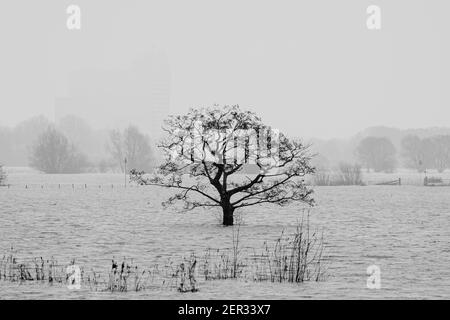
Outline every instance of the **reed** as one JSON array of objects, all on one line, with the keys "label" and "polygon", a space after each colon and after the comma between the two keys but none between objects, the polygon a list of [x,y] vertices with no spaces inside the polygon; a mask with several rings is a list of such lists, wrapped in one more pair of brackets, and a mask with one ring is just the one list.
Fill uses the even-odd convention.
[{"label": "reed", "polygon": [[198,288],[196,287],[197,281],[195,276],[196,272],[197,259],[195,255],[196,254],[192,254],[189,259],[185,259],[185,261],[179,264],[178,268],[175,275],[178,280],[179,278],[179,284],[178,282],[177,290],[182,293],[191,292],[197,292]]},{"label": "reed", "polygon": [[324,256],[325,249],[324,234],[317,229],[312,229],[310,221],[310,211],[304,211],[300,220],[295,227],[292,233],[288,234],[283,230],[278,238],[272,243],[264,242],[261,250],[253,248],[242,248],[240,237],[240,225],[235,226],[232,235],[232,247],[228,249],[207,249],[203,257],[203,273],[205,281],[212,280],[237,279],[241,278],[254,280],[259,282],[263,281],[301,283],[305,281],[323,281],[326,277],[328,267],[327,262],[329,258]]},{"label": "reed", "polygon": [[[303,213],[301,218],[290,234],[283,230],[273,243],[264,242],[261,249],[242,247],[240,224],[234,226],[232,232],[231,247],[222,249],[207,248],[202,255],[198,256],[193,252],[185,258],[173,261],[169,259],[164,265],[155,264],[150,267],[143,267],[136,264],[133,259],[124,258],[120,261],[113,258],[106,272],[99,272],[93,269],[87,271],[80,266],[80,279],[81,285],[95,291],[119,293],[132,291],[137,292],[148,289],[157,288],[163,288],[176,289],[179,293],[198,292],[198,275],[203,275],[204,281],[232,279],[242,279],[256,281],[299,283],[306,281],[320,281],[325,279],[328,267],[326,263],[328,258],[324,256],[325,249],[323,233],[311,228],[309,211]],[[16,251],[12,248],[0,261],[0,280],[15,282],[27,282],[31,281],[52,284],[67,284],[72,275],[68,272],[75,264],[75,260],[71,260],[69,264],[61,264],[53,257],[47,260],[41,257],[21,261],[16,255]]]}]

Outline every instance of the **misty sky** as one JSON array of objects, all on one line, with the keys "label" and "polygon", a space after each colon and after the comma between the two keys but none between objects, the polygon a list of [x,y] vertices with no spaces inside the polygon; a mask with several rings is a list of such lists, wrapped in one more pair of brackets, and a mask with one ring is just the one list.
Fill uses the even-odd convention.
[{"label": "misty sky", "polygon": [[[129,73],[140,59],[148,59],[153,66],[142,70],[165,70],[167,78],[168,113],[183,113],[190,107],[217,104],[239,104],[261,114],[269,124],[291,134],[320,138],[347,137],[368,126],[383,125],[402,128],[440,126],[450,126],[450,34],[449,1],[398,0],[394,1],[336,0],[285,1],[227,0],[152,1],[148,0],[52,0],[30,1],[2,1],[0,8],[0,125],[11,126],[33,115],[44,114],[53,120],[55,115],[55,99],[75,95],[71,80],[75,74],[86,87],[96,91],[97,83],[90,76],[93,70],[109,70],[118,78]],[[82,30],[69,32],[66,27],[66,9],[69,4],[78,4],[82,11]],[[371,4],[380,5],[382,12],[382,30],[370,32],[366,27],[366,7]],[[146,86],[129,88],[136,79],[146,81],[145,72],[135,72],[133,81],[121,82],[124,96],[145,94]],[[123,115],[145,127],[145,115],[152,116],[152,109],[134,112],[124,105]],[[115,125],[121,115],[116,113],[110,120],[106,112],[103,119],[87,119],[96,127]],[[78,105],[81,116],[89,111]]]}]

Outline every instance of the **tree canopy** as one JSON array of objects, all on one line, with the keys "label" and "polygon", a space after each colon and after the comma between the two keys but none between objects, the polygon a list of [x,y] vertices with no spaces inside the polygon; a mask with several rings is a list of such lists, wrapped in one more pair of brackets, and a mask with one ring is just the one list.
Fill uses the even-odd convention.
[{"label": "tree canopy", "polygon": [[154,157],[152,149],[150,145],[150,140],[148,136],[140,132],[136,126],[130,125],[122,131],[117,129],[110,132],[110,143],[108,147],[111,156],[120,168],[123,173],[125,169],[124,162],[126,157],[128,168],[133,168],[137,170],[149,170],[152,168]]},{"label": "tree canopy", "polygon": [[33,145],[30,157],[30,165],[34,168],[47,173],[80,173],[87,165],[87,161],[85,155],[79,152],[69,141],[63,134],[50,125],[47,130],[41,134]]},{"label": "tree canopy", "polygon": [[410,168],[416,169],[417,171],[422,172],[427,169],[435,169],[439,172],[442,172],[446,169],[450,168],[450,135],[438,135],[425,138],[422,139],[414,135],[408,135],[401,141],[402,149],[402,154],[405,160],[405,165]]},{"label": "tree canopy", "polygon": [[[131,175],[132,179],[140,184],[159,186],[178,190],[163,204],[170,205],[180,201],[184,204],[184,208],[188,210],[200,207],[218,207],[223,210],[223,225],[233,225],[233,214],[236,209],[255,205],[266,204],[286,205],[294,201],[313,205],[312,192],[304,183],[304,176],[314,173],[314,169],[310,164],[311,157],[306,146],[300,140],[292,139],[264,124],[259,116],[252,112],[242,110],[238,105],[220,107],[216,105],[209,108],[191,109],[186,115],[172,116],[167,119],[163,129],[168,135],[159,146],[165,152],[165,161],[153,174],[147,175],[142,171],[132,170]],[[241,174],[245,165],[254,164],[259,168],[259,172],[254,174]]]},{"label": "tree canopy", "polygon": [[384,137],[369,137],[362,139],[356,150],[357,155],[362,164],[368,169],[374,169],[375,172],[391,172],[395,169],[397,164],[396,155],[396,151],[395,147],[389,139]]}]

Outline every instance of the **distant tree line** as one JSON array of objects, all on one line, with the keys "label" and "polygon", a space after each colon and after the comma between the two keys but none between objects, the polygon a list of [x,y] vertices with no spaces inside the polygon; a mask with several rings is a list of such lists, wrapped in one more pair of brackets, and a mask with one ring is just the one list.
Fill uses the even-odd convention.
[{"label": "distant tree line", "polygon": [[376,172],[393,172],[396,168],[397,164],[397,160],[396,156],[397,152],[395,147],[389,139],[385,137],[367,137],[360,141],[360,142],[356,149],[356,153],[361,165],[368,170],[372,169]]},{"label": "distant tree line", "polygon": [[401,141],[403,153],[402,154],[405,160],[405,166],[412,169],[422,172],[428,169],[434,169],[441,173],[450,167],[450,135],[440,135],[428,137],[422,139],[413,135],[408,135]]},{"label": "distant tree line", "polygon": [[431,169],[436,170],[441,173],[450,168],[450,135],[437,135],[424,138],[420,138],[414,135],[407,135],[401,141],[401,153],[398,155],[395,147],[389,139],[385,137],[368,137],[360,141],[356,149],[356,153],[361,164],[368,170],[372,169],[376,172],[393,172],[399,164],[397,157],[402,158],[403,166],[407,168],[414,169],[420,172]]},{"label": "distant tree line", "polygon": [[[148,172],[155,165],[156,157],[151,146],[150,137],[141,132],[136,126],[131,125],[121,130],[117,129],[111,130],[93,129],[86,121],[73,115],[69,115],[53,123],[43,116],[37,116],[24,121],[12,128],[0,126],[0,163],[6,166],[31,166],[45,172],[71,173],[76,172],[122,172],[133,169],[142,170]],[[414,169],[420,172],[431,169],[440,172],[450,168],[450,135],[432,133],[424,136],[420,134],[395,137],[379,136],[369,136],[350,145],[335,144],[332,139],[318,151],[321,156],[315,158],[315,166],[324,169],[336,166],[336,172],[342,172],[340,164],[345,163],[346,167],[359,165],[366,170],[378,172],[394,172],[398,166]],[[338,155],[337,162],[328,161],[327,157],[333,159],[329,154]],[[125,169],[125,159],[127,159],[127,164]]]},{"label": "distant tree line", "polygon": [[40,135],[32,147],[32,151],[30,157],[30,166],[46,173],[78,173],[83,172],[88,165],[87,157],[76,148],[75,145],[69,142],[65,135],[53,127],[50,127]]},{"label": "distant tree line", "polygon": [[[127,169],[135,169],[143,171],[150,171],[153,165],[153,153],[149,143],[149,137],[140,132],[136,126],[130,125],[122,131],[115,129],[110,132],[110,141],[108,145],[108,150],[113,160],[121,170],[123,172]],[[125,169],[125,158],[127,163]]]},{"label": "distant tree line", "polygon": [[[41,134],[33,145],[30,160],[30,166],[46,173],[79,173],[83,172],[92,165],[89,163],[87,155],[83,153],[72,143],[68,139],[62,132],[53,127],[50,127]],[[112,162],[116,164],[123,173],[125,169],[150,170],[153,158],[148,136],[141,133],[137,127],[130,126],[122,132],[118,130],[111,131],[109,147]],[[127,161],[128,165],[126,169],[124,162]]]},{"label": "distant tree line", "polygon": [[117,129],[110,131],[93,129],[86,121],[72,114],[61,119],[56,123],[51,122],[43,116],[38,116],[22,122],[12,128],[0,127],[0,162],[9,166],[30,166],[38,170],[48,173],[112,172],[123,172],[125,158],[127,158],[127,171],[132,169],[147,170],[153,165],[154,159],[149,136],[144,134],[136,127],[131,125],[122,131]]}]

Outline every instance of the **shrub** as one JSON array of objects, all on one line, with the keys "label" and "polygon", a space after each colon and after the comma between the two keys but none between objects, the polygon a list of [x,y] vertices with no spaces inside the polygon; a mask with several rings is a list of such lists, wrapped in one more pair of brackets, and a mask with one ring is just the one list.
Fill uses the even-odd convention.
[{"label": "shrub", "polygon": [[396,156],[396,151],[395,147],[389,139],[384,137],[367,137],[361,141],[356,149],[356,153],[359,159],[364,165],[368,170],[373,169],[377,172],[385,172],[390,173],[394,171],[396,167],[397,163]]},{"label": "shrub", "polygon": [[53,127],[49,127],[44,133],[39,136],[35,144],[33,145],[32,152],[30,159],[30,165],[34,168],[47,173],[80,173],[88,164],[86,157],[76,149],[74,145],[70,143],[64,135]]},{"label": "shrub", "polygon": [[325,170],[318,170],[314,175],[313,181],[315,186],[328,186],[332,185],[332,178],[329,172]]},{"label": "shrub", "polygon": [[265,253],[261,256],[266,258],[265,263],[260,270],[266,270],[266,272],[257,274],[257,280],[268,280],[272,282],[282,282],[301,283],[305,281],[320,281],[324,279],[326,270],[323,257],[324,251],[324,245],[323,234],[316,231],[311,230],[308,212],[306,219],[302,218],[295,230],[290,236],[285,236],[283,232],[277,240],[273,249],[270,249],[266,243]]},{"label": "shrub", "polygon": [[319,186],[330,186],[353,185],[363,185],[362,178],[362,173],[361,166],[357,164],[353,164],[342,162],[334,172],[330,172],[326,170],[322,170],[318,171],[314,174],[313,181],[314,185]]},{"label": "shrub", "polygon": [[338,178],[336,182],[337,185],[361,185],[363,184],[362,179],[362,173],[361,166],[358,164],[351,164],[343,162],[339,164],[339,171]]}]

